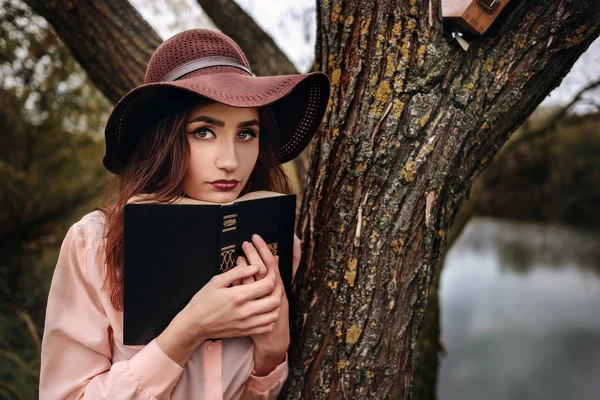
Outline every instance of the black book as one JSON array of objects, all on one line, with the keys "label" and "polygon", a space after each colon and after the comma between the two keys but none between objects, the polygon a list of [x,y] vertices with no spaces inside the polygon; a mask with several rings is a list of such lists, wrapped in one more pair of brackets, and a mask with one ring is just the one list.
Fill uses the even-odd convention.
[{"label": "black book", "polygon": [[175,202],[167,204],[146,202],[144,196],[133,197],[124,208],[124,289],[123,342],[127,345],[147,344],[161,333],[199,290],[214,276],[233,267],[238,256],[246,256],[241,247],[243,241],[251,241],[252,234],[257,233],[264,239],[273,253],[279,256],[279,269],[288,298],[291,292],[292,259],[296,198],[295,194],[285,195],[273,192],[259,191],[246,194],[233,202],[224,204],[204,202],[184,197],[177,198]]}]

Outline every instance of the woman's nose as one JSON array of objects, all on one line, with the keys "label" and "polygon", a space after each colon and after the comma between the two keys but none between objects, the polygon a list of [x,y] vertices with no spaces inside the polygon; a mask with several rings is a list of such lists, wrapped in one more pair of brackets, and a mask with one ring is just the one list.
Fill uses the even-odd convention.
[{"label": "woman's nose", "polygon": [[227,141],[228,142],[222,144],[219,148],[217,157],[216,162],[216,166],[220,169],[231,171],[236,169],[239,165],[235,147],[235,143]]}]

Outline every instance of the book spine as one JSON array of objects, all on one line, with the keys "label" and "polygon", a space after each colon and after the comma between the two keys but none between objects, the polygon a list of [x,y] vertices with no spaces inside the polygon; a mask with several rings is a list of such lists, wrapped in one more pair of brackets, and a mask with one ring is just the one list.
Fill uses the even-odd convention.
[{"label": "book spine", "polygon": [[239,219],[238,214],[238,208],[235,203],[230,205],[221,206],[220,211],[219,257],[220,268],[220,272],[224,272],[234,267],[237,256],[236,246],[237,248],[237,223]]}]

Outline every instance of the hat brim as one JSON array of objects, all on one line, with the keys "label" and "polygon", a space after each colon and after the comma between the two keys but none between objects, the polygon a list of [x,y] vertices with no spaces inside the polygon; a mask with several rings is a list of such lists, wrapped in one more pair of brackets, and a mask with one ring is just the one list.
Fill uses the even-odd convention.
[{"label": "hat brim", "polygon": [[148,125],[156,122],[167,113],[184,106],[200,96],[234,107],[259,107],[272,104],[275,118],[280,132],[282,146],[276,150],[276,157],[282,163],[289,161],[298,156],[308,144],[318,128],[325,112],[329,96],[330,84],[327,75],[321,72],[264,77],[254,77],[233,68],[221,67],[216,71],[208,73],[204,71],[197,75],[192,74],[176,81],[144,84],[135,88],[125,95],[115,106],[107,122],[105,131],[106,151],[103,161],[104,167],[118,175],[127,162],[128,155],[135,146]]}]

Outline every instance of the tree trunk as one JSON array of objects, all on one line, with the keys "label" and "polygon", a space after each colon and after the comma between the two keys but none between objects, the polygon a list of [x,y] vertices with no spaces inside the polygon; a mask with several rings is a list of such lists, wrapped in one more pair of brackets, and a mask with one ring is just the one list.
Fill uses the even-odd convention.
[{"label": "tree trunk", "polygon": [[290,363],[291,367],[287,398],[321,399],[326,398],[411,398],[417,345],[430,285],[457,207],[467,195],[473,179],[511,134],[560,81],[579,56],[600,33],[600,5],[594,0],[511,2],[485,36],[470,38],[470,50],[463,51],[438,20],[439,0],[377,1],[338,0],[318,3],[317,66],[331,75],[333,91],[321,131],[314,143],[299,228],[303,244],[303,259],[294,286]]},{"label": "tree trunk", "polygon": [[69,48],[77,60],[97,87],[114,104],[127,92],[143,82],[146,66],[153,52],[162,41],[152,28],[126,0],[86,0],[64,1],[25,0],[30,7],[48,21]]}]

